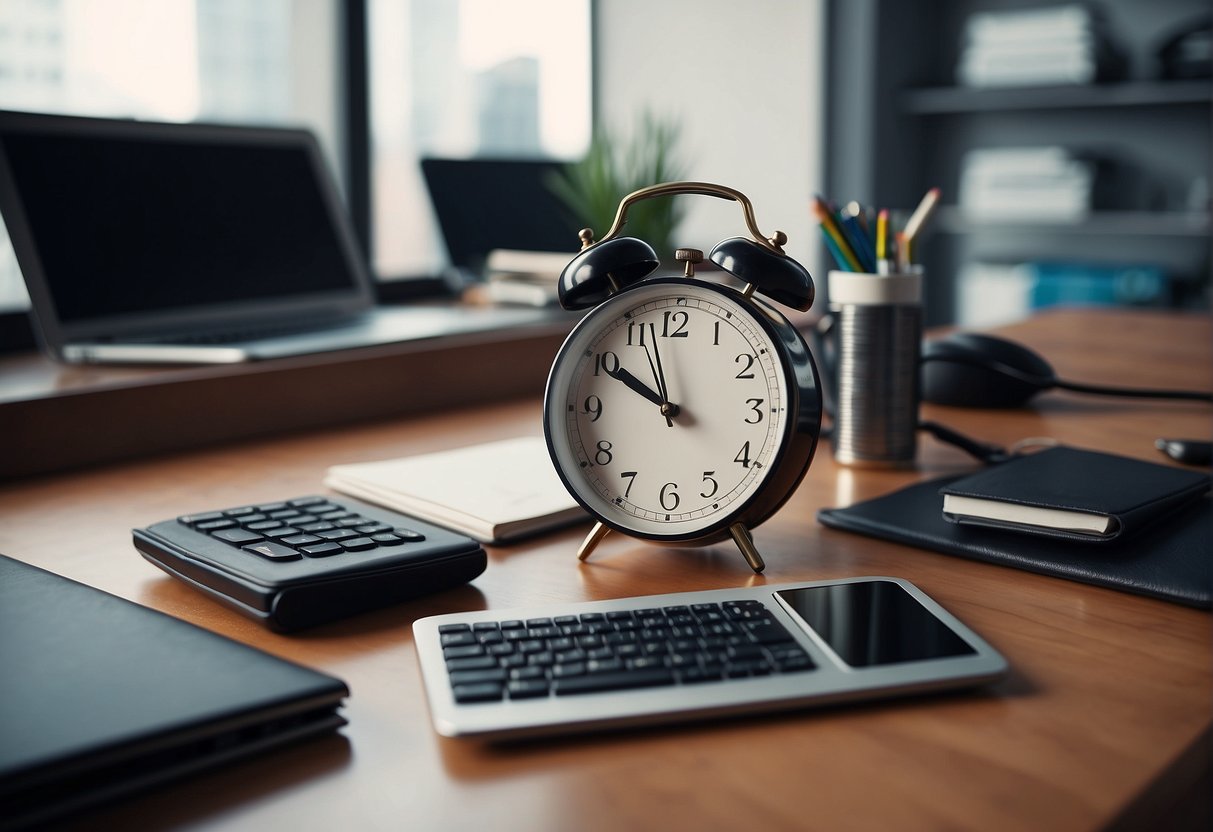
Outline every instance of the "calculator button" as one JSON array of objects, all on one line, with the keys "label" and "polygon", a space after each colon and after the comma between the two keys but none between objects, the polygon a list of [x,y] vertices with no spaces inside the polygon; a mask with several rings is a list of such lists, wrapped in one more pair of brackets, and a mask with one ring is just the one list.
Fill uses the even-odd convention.
[{"label": "calculator button", "polygon": [[293,507],[299,508],[328,502],[327,499],[317,496],[298,498],[287,501],[287,504]]},{"label": "calculator button", "polygon": [[301,547],[301,551],[306,555],[310,557],[322,557],[329,556],[341,553],[345,551],[339,544],[331,542],[326,542],[312,545],[305,545]]},{"label": "calculator button", "polygon": [[249,530],[256,531],[261,531],[283,527],[285,525],[282,521],[276,520],[266,520],[258,522],[245,523],[244,527]]},{"label": "calculator button", "polygon": [[229,517],[239,517],[251,514],[255,512],[254,508],[250,506],[245,506],[225,510],[221,513]]},{"label": "calculator button", "polygon": [[224,516],[222,512],[209,512],[199,514],[182,516],[178,518],[179,523],[189,526],[193,526],[201,522],[220,520]]},{"label": "calculator button", "polygon": [[342,510],[341,507],[330,502],[323,502],[303,507],[303,510],[309,513],[317,515],[335,511]]},{"label": "calculator button", "polygon": [[268,519],[268,515],[259,512],[241,515],[238,520],[241,524],[246,526],[253,523],[264,521]]},{"label": "calculator button", "polygon": [[336,528],[332,523],[324,522],[315,522],[317,523],[297,524],[297,527],[302,531],[310,533],[314,533],[322,531],[331,530]]},{"label": "calculator button", "polygon": [[296,529],[293,536],[284,537],[280,539],[282,543],[293,546],[300,546],[313,543],[321,542],[321,538],[311,535],[298,533]]},{"label": "calculator button", "polygon": [[260,512],[266,513],[285,509],[287,506],[285,502],[276,502],[274,503],[268,503],[255,506],[255,509]]},{"label": "calculator button", "polygon": [[346,551],[363,551],[376,548],[376,542],[366,537],[356,537],[349,539],[344,539],[338,542]]},{"label": "calculator button", "polygon": [[296,536],[300,534],[299,530],[293,527],[286,526],[269,530],[264,532],[264,536],[269,539],[278,540],[282,540],[287,537]]},{"label": "calculator button", "polygon": [[380,545],[385,546],[391,546],[403,544],[405,541],[394,534],[388,533],[372,534],[370,538]]},{"label": "calculator button", "polygon": [[211,535],[216,538],[235,545],[239,545],[249,543],[263,539],[260,534],[242,529],[236,528],[220,530],[215,532]]},{"label": "calculator button", "polygon": [[389,533],[393,531],[392,527],[388,525],[380,523],[364,523],[360,524],[353,524],[357,531],[367,534]]},{"label": "calculator button", "polygon": [[396,528],[393,532],[407,542],[419,542],[425,540],[425,536],[417,531],[403,528]]},{"label": "calculator button", "polygon": [[299,559],[300,555],[297,551],[289,547],[270,541],[262,541],[264,542],[243,546],[244,550],[252,552],[275,561],[292,560]]},{"label": "calculator button", "polygon": [[236,521],[228,518],[221,518],[221,519],[199,522],[194,525],[194,528],[200,531],[216,531],[222,529],[236,527]]},{"label": "calculator button", "polygon": [[332,541],[336,541],[359,536],[355,532],[344,529],[332,529],[328,530],[320,530],[315,532],[321,538]]}]

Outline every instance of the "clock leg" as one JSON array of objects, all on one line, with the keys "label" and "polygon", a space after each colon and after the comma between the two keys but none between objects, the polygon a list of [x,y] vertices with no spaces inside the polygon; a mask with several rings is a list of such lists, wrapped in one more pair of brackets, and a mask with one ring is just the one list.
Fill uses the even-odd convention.
[{"label": "clock leg", "polygon": [[578,559],[584,562],[611,529],[601,522],[597,522],[591,530],[581,545],[578,551]]},{"label": "clock leg", "polygon": [[728,528],[734,540],[747,562],[756,573],[761,573],[765,568],[765,563],[754,545],[750,531],[742,523],[736,523]]}]

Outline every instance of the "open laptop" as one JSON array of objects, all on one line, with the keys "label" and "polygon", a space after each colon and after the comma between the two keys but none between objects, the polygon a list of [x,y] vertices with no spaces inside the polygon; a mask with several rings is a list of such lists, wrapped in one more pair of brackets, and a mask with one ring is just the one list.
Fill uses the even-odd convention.
[{"label": "open laptop", "polygon": [[564,165],[554,160],[482,158],[463,159],[441,158],[423,158],[421,169],[451,264],[455,268],[476,278],[482,275],[488,253],[500,249],[546,252],[567,252],[571,260],[580,246],[578,232],[581,226],[551,188],[551,179]]},{"label": "open laptop", "polygon": [[281,659],[177,619],[0,554],[0,703],[0,829],[36,827],[67,813],[304,738],[330,734],[347,722],[338,711],[349,692],[342,680]]},{"label": "open laptop", "polygon": [[346,213],[313,135],[306,130],[166,123],[0,112],[0,209],[29,292],[37,331],[46,352],[66,362],[228,363],[351,348],[485,330],[543,318],[542,310],[375,306],[372,283]]}]

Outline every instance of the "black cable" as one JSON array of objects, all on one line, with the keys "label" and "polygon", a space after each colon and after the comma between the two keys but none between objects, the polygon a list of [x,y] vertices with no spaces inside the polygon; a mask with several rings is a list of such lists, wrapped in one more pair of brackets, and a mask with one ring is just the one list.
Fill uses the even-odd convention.
[{"label": "black cable", "polygon": [[1056,387],[1077,392],[1128,397],[1191,400],[1196,401],[1213,402],[1213,393],[1199,391],[1126,388],[1086,384],[1061,380],[1055,378],[1053,382]]},{"label": "black cable", "polygon": [[940,441],[953,445],[979,460],[988,464],[994,464],[1007,461],[1015,456],[1003,447],[983,442],[967,437],[952,429],[935,422],[927,421],[920,421],[918,425],[919,430],[925,431]]}]

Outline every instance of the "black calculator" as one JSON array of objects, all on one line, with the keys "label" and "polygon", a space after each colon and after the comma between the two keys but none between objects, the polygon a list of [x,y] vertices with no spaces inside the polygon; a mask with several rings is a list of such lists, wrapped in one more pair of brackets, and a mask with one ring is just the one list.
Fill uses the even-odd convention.
[{"label": "black calculator", "polygon": [[306,496],[278,502],[248,505],[190,514],[133,531],[134,545],[147,560],[227,606],[280,632],[298,630],[460,585],[482,574],[488,560],[482,547],[471,538],[389,510],[344,497]]}]

